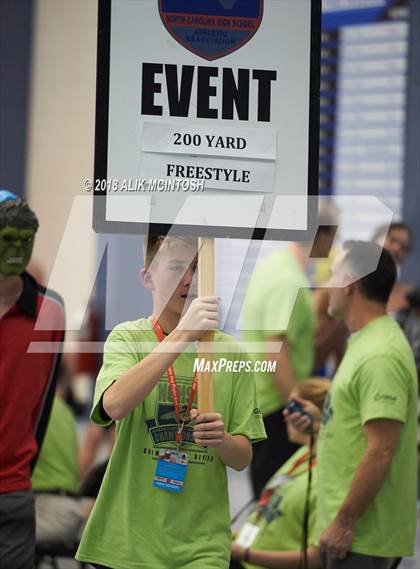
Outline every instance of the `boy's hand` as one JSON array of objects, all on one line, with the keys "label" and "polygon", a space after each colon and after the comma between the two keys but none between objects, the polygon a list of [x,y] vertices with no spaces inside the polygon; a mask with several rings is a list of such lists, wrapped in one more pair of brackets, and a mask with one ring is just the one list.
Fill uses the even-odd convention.
[{"label": "boy's hand", "polygon": [[199,340],[204,331],[215,330],[219,325],[219,298],[215,296],[207,296],[194,299],[179,323],[176,329],[188,332],[190,341]]},{"label": "boy's hand", "polygon": [[195,443],[200,446],[217,447],[222,445],[227,435],[222,417],[219,413],[207,413],[199,414],[197,409],[191,409],[191,418],[194,422],[193,431],[193,435]]}]

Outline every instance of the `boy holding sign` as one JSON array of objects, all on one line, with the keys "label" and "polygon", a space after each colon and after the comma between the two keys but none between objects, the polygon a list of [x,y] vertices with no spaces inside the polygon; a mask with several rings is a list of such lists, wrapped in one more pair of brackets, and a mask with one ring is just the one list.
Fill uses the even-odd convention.
[{"label": "boy holding sign", "polygon": [[[256,399],[253,374],[243,372],[220,372],[215,375],[215,413],[200,414],[194,407],[198,379],[194,373],[195,345],[205,330],[214,330],[218,327],[219,309],[217,297],[196,298],[194,273],[197,263],[197,240],[193,238],[169,237],[152,237],[148,242],[144,269],[141,274],[143,284],[153,295],[152,317],[119,324],[108,337],[104,352],[104,362],[97,381],[92,417],[93,421],[104,426],[117,420],[117,439],[98,498],[89,520],[77,555],[78,559],[114,569],[155,568],[225,569],[229,566],[230,534],[226,466],[241,470],[250,463],[252,456],[251,442],[266,438]],[[216,331],[214,340],[216,356],[236,361],[247,358],[233,338]]]}]

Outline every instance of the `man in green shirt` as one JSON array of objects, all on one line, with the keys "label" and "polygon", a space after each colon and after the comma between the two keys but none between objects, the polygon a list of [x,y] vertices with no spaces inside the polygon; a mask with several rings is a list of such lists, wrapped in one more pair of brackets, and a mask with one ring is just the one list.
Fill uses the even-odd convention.
[{"label": "man in green shirt", "polygon": [[417,380],[413,354],[399,326],[386,313],[386,305],[396,277],[396,266],[389,253],[374,243],[348,242],[332,267],[329,309],[331,316],[344,321],[351,334],[347,351],[334,378],[329,396],[323,410],[318,447],[318,483],[317,528],[325,568],[387,569],[396,566],[400,557],[412,555],[416,521],[417,425]]},{"label": "man in green shirt", "polygon": [[[153,317],[119,324],[108,337],[104,352],[104,362],[97,380],[92,416],[94,422],[104,425],[117,420],[116,441],[102,485],[79,548],[77,559],[114,569],[227,569],[229,562],[231,541],[226,466],[241,470],[249,464],[252,456],[251,442],[263,439],[265,434],[260,411],[257,405],[253,375],[243,371],[215,373],[215,413],[198,414],[197,410],[187,411],[193,399],[196,342],[205,330],[217,328],[219,308],[217,297],[196,297],[194,274],[197,262],[197,242],[191,238],[149,238],[142,281],[153,297]],[[215,335],[216,359],[223,357],[235,362],[247,358],[237,342],[216,330]]]},{"label": "man in green shirt", "polygon": [[[314,358],[314,336],[315,322],[310,285],[305,273],[308,267],[310,257],[316,258],[327,256],[335,231],[335,213],[328,210],[319,214],[322,224],[319,228],[314,243],[291,243],[287,249],[278,251],[262,260],[251,277],[244,302],[243,321],[244,339],[248,344],[250,355],[256,360],[268,360],[276,364],[273,372],[256,372],[257,393],[263,416],[268,439],[254,446],[254,455],[251,467],[251,479],[255,497],[258,497],[266,482],[287,459],[297,450],[297,446],[288,441],[287,432],[282,413],[282,409],[296,383],[310,376],[313,368]],[[254,350],[255,343],[264,346],[263,350]]]}]

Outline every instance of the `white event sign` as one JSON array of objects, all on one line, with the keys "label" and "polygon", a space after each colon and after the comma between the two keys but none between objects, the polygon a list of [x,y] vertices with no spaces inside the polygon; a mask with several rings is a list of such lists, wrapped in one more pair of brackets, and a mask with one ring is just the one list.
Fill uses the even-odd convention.
[{"label": "white event sign", "polygon": [[[307,230],[308,195],[316,195],[318,170],[318,94],[320,4],[319,0],[139,0],[104,0],[99,3],[98,64],[95,176],[96,194],[94,220],[96,230],[111,232],[123,223],[126,230],[141,230],[152,224],[162,228],[175,224],[196,234],[220,236],[249,236],[253,229],[270,229],[272,237],[282,237],[285,232]],[[135,182],[154,179],[164,180],[201,181],[200,191],[179,190]],[[297,198],[303,211],[296,216]],[[219,222],[223,208],[223,225]]]}]

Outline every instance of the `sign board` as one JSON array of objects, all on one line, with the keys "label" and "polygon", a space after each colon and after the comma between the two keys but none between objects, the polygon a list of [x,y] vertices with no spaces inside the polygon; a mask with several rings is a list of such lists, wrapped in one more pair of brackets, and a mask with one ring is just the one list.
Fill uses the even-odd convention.
[{"label": "sign board", "polygon": [[310,222],[309,196],[317,195],[318,170],[320,0],[307,0],[99,0],[98,57],[94,202],[94,229],[99,232],[167,232],[171,227],[179,233],[218,237],[244,237],[286,239],[304,235]]}]

